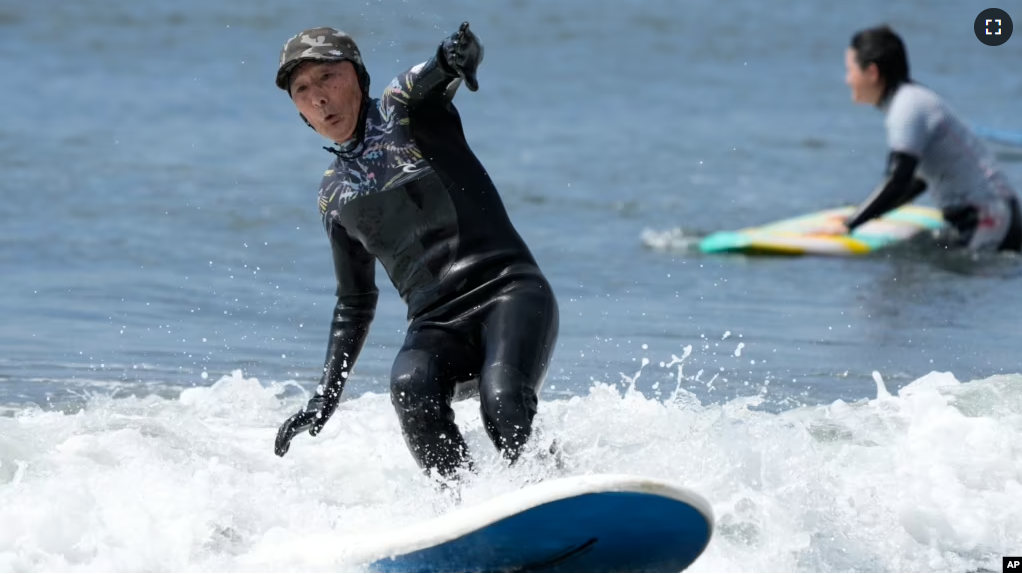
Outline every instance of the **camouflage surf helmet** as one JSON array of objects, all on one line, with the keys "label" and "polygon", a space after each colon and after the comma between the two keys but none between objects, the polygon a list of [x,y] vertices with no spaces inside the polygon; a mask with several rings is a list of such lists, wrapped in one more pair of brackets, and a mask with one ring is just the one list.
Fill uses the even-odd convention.
[{"label": "camouflage surf helmet", "polygon": [[306,61],[351,61],[358,74],[363,92],[367,92],[369,88],[369,79],[362,61],[360,52],[354,40],[344,32],[330,27],[319,27],[303,31],[286,41],[281,51],[276,83],[278,88],[290,92],[290,76],[298,65]]},{"label": "camouflage surf helmet", "polygon": [[[350,61],[355,69],[362,93],[362,99],[359,120],[351,147],[346,151],[325,148],[341,157],[348,157],[349,152],[357,154],[364,138],[366,118],[370,102],[369,92],[370,78],[364,66],[358,46],[348,34],[330,27],[320,27],[305,30],[288,39],[281,50],[278,70],[276,76],[276,86],[290,95],[290,86],[291,76],[297,66],[306,61]],[[301,116],[307,125],[311,126],[305,117]]]}]

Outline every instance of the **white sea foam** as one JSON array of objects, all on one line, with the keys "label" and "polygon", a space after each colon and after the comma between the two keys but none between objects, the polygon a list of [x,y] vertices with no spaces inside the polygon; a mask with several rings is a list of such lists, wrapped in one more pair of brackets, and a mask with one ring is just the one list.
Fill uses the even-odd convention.
[{"label": "white sea foam", "polygon": [[[475,399],[456,403],[456,413],[481,471],[465,485],[462,504],[477,503],[541,477],[610,472],[646,475],[676,481],[701,493],[712,502],[719,523],[714,541],[690,571],[956,571],[999,568],[1001,556],[1019,553],[1022,541],[1022,376],[999,377],[962,384],[949,374],[932,373],[889,395],[880,379],[877,400],[801,408],[777,414],[756,410],[756,396],[708,406],[683,389],[662,401],[646,397],[627,385],[595,384],[585,396],[543,401],[536,425],[540,433],[520,465],[506,469],[484,435]],[[284,459],[273,456],[272,445],[277,426],[304,402],[301,396],[279,399],[288,383],[263,384],[236,371],[210,386],[187,389],[175,398],[93,398],[76,414],[26,409],[0,420],[0,571],[260,571],[359,570],[347,560],[351,541],[434,516],[448,504],[418,470],[407,451],[387,395],[367,394],[345,402],[319,437],[299,436]],[[556,438],[562,448],[562,468],[537,455]]]}]

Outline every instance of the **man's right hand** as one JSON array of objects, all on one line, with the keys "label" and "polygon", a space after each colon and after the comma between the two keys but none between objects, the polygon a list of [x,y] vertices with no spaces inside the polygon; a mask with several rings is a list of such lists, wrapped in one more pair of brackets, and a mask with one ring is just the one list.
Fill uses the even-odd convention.
[{"label": "man's right hand", "polygon": [[336,409],[340,393],[328,390],[324,395],[318,394],[311,399],[305,408],[285,421],[278,431],[274,451],[276,455],[282,457],[288,452],[291,440],[297,435],[307,430],[311,436],[317,436]]}]

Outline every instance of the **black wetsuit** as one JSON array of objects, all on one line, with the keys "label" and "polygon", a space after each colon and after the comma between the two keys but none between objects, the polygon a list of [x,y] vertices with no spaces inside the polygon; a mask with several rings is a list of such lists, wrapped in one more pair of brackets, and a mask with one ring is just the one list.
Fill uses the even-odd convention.
[{"label": "black wetsuit", "polygon": [[339,395],[348,372],[357,359],[374,316],[378,296],[374,263],[379,259],[409,310],[406,340],[394,362],[391,377],[391,396],[408,446],[420,466],[448,476],[467,461],[467,449],[455,422],[451,404],[456,384],[477,380],[483,421],[494,444],[512,461],[530,435],[540,388],[556,342],[559,320],[556,298],[522,238],[518,235],[488,174],[466,142],[458,112],[451,102],[458,76],[435,58],[395,78],[379,100],[370,100],[360,154],[339,155],[323,178],[318,201],[333,253],[338,298],[332,324],[323,384],[313,403],[325,393]]}]

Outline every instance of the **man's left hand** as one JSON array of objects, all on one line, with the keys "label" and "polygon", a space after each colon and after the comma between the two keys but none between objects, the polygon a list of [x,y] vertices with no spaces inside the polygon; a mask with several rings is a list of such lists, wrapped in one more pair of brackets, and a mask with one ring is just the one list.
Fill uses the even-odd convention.
[{"label": "man's left hand", "polygon": [[469,29],[469,22],[463,22],[458,31],[442,42],[442,51],[447,65],[463,79],[469,90],[474,92],[478,90],[478,82],[476,77],[477,69],[483,58],[484,50],[476,35]]}]

